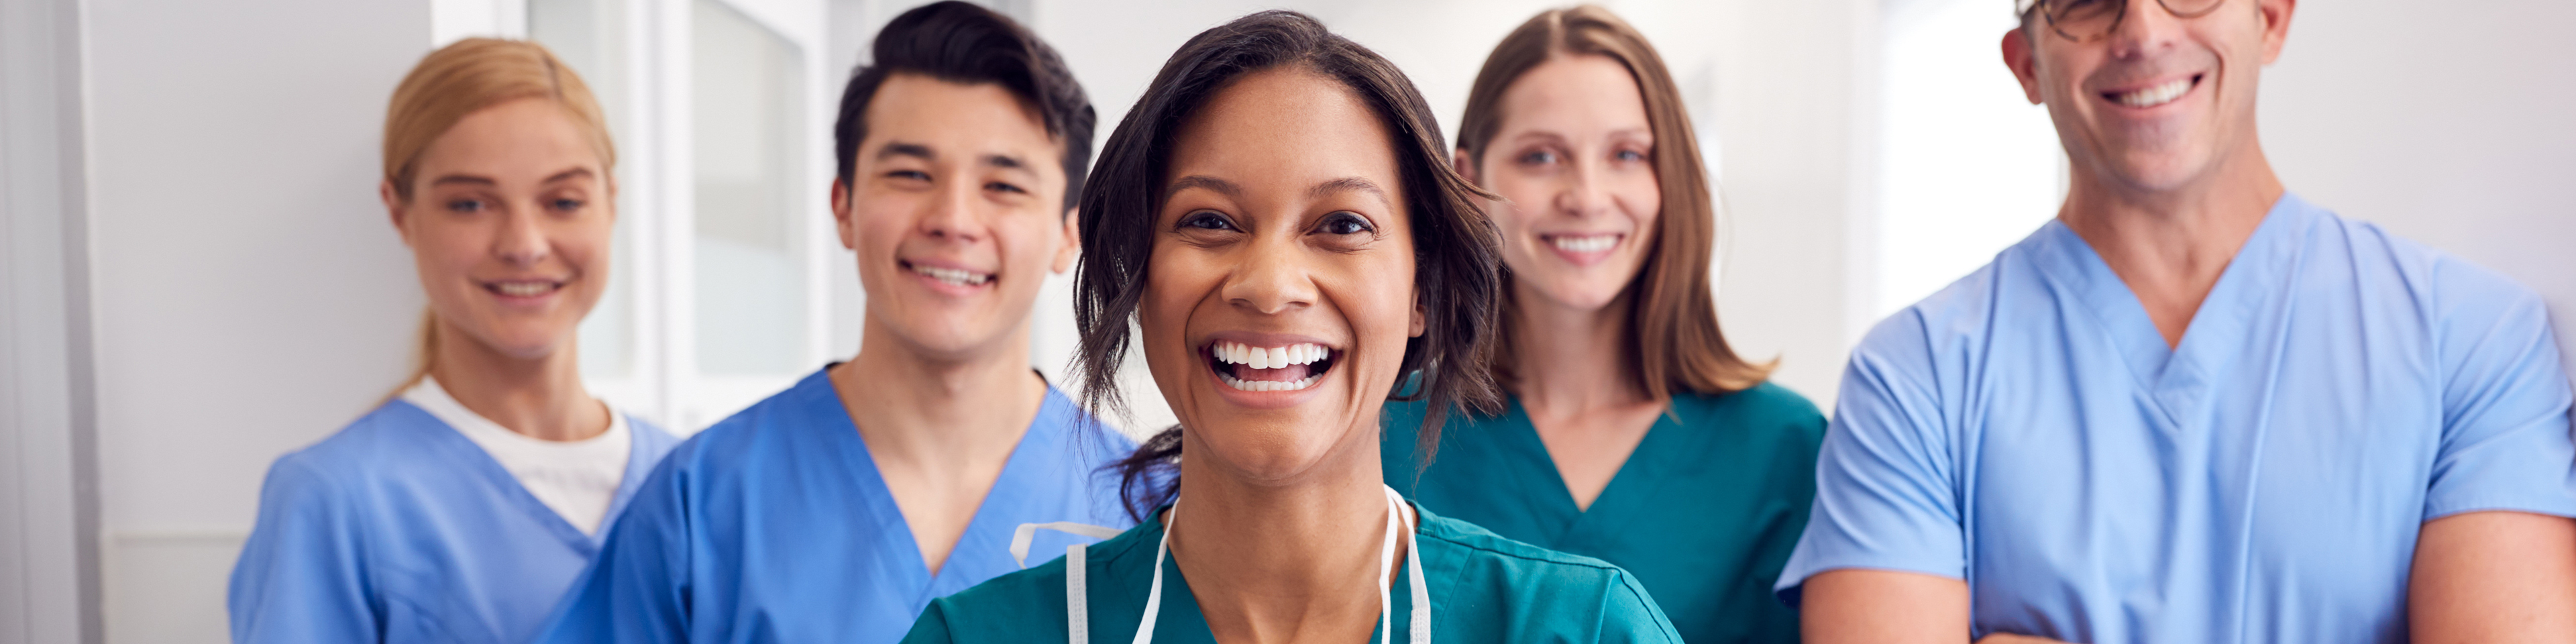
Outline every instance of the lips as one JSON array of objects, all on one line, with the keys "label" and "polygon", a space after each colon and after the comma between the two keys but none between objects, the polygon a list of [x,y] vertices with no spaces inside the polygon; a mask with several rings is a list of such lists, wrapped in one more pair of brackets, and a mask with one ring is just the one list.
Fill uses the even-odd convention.
[{"label": "lips", "polygon": [[1211,369],[1226,386],[1240,391],[1255,392],[1299,391],[1314,386],[1334,365],[1339,352],[1331,347],[1314,343],[1291,343],[1278,346],[1257,346],[1246,343],[1220,340],[1211,344],[1202,351]]},{"label": "lips", "polygon": [[962,287],[971,287],[980,286],[990,283],[997,278],[997,274],[973,271],[956,268],[933,266],[904,261],[898,261],[902,268],[908,272],[923,276],[942,283]]},{"label": "lips", "polygon": [[2203,74],[2195,74],[2187,77],[2178,78],[2146,87],[2123,91],[2100,92],[2102,97],[2117,104],[2132,108],[2150,108],[2172,102],[2189,93],[2204,78]]},{"label": "lips", "polygon": [[502,280],[485,282],[480,285],[489,292],[506,297],[517,298],[532,298],[545,296],[560,290],[565,286],[566,282],[562,280],[536,279],[521,279],[517,280]]}]

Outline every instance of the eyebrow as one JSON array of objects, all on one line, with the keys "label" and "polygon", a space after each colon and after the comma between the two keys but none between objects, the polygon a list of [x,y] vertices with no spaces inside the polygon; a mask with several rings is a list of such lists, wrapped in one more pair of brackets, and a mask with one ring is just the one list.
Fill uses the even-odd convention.
[{"label": "eyebrow", "polygon": [[[463,184],[489,186],[497,186],[497,181],[488,177],[472,175],[452,174],[439,177],[432,181],[431,185]],[[558,182],[576,178],[595,177],[594,173],[587,168],[578,167],[559,172],[544,179],[541,184]]]},{"label": "eyebrow", "polygon": [[1343,177],[1324,182],[1309,189],[1308,194],[1310,198],[1320,198],[1346,192],[1364,192],[1376,197],[1379,201],[1391,203],[1385,191],[1372,181],[1358,177]]},{"label": "eyebrow", "polygon": [[1191,188],[1198,188],[1211,190],[1232,198],[1241,198],[1243,191],[1240,186],[1224,179],[1205,175],[1189,175],[1176,180],[1168,187],[1163,196],[1166,200],[1183,190]]},{"label": "eyebrow", "polygon": [[929,147],[925,145],[900,142],[889,142],[880,148],[879,152],[874,156],[878,161],[896,157],[913,157],[926,161],[937,161],[937,154]]}]

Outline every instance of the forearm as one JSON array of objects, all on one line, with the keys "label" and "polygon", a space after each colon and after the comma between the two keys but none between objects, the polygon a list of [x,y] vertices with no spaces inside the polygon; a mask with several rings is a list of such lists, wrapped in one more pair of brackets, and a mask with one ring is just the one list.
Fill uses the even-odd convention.
[{"label": "forearm", "polygon": [[1866,569],[1846,569],[1823,572],[1804,581],[1800,611],[1802,639],[1808,644],[1967,644],[1969,636],[1969,592],[1964,581],[1926,574]]},{"label": "forearm", "polygon": [[2490,511],[2453,515],[2425,523],[2420,534],[2409,589],[2408,615],[2412,640],[2420,644],[2455,644],[2502,642],[2576,642],[2576,519],[2520,512]]}]

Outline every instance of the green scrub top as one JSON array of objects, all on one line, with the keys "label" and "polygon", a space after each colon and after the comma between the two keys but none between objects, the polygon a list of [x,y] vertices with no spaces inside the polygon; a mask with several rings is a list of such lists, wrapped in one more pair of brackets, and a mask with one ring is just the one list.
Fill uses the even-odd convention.
[{"label": "green scrub top", "polygon": [[1679,392],[1589,509],[1579,509],[1516,396],[1498,418],[1449,414],[1429,468],[1417,470],[1416,455],[1423,403],[1390,403],[1382,455],[1387,483],[1421,505],[1527,544],[1603,560],[1630,571],[1671,614],[1678,632],[1692,644],[1799,641],[1797,614],[1770,593],[1806,523],[1815,487],[1814,465],[1827,421],[1809,401],[1785,388],[1766,383],[1735,393],[1711,396]]},{"label": "green scrub top", "polygon": [[[1468,523],[1435,515],[1416,504],[1420,524],[1415,533],[1432,607],[1433,642],[1548,642],[1677,643],[1682,640],[1662,611],[1628,572],[1600,560],[1555,552],[1508,540]],[[999,577],[930,603],[903,641],[907,644],[1067,642],[1065,559],[1061,556],[1046,564]],[[1131,642],[1142,618],[1163,529],[1160,521],[1149,521],[1086,550],[1089,638],[1095,644]],[[1165,558],[1163,600],[1152,639],[1158,644],[1211,643],[1215,642],[1178,565]],[[1399,565],[1390,594],[1394,627],[1403,637],[1411,610],[1409,566]]]}]

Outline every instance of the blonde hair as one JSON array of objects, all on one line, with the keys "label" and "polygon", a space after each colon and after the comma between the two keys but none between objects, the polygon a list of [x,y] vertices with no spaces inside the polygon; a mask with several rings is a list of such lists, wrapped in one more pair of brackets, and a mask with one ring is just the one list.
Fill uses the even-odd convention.
[{"label": "blonde hair", "polygon": [[[615,152],[600,105],[582,79],[544,46],[527,41],[469,37],[427,54],[406,76],[393,93],[386,118],[383,145],[383,179],[404,202],[411,200],[418,158],[443,134],[470,114],[505,102],[533,98],[549,99],[561,107],[590,142],[606,175],[614,176]],[[424,310],[410,371],[394,395],[416,384],[430,372],[437,349],[437,316],[434,310]]]}]

